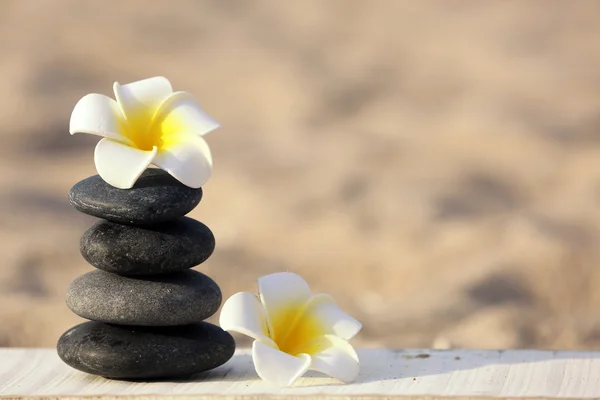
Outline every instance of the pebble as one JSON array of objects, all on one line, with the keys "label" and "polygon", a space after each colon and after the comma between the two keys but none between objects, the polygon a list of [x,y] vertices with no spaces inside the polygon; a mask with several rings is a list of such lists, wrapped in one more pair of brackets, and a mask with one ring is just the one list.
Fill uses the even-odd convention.
[{"label": "pebble", "polygon": [[75,326],[63,334],[57,345],[58,354],[63,361],[72,367],[81,371],[114,379],[149,380],[172,378],[183,378],[218,367],[230,359],[234,353],[235,343],[231,335],[215,325],[206,322],[178,327],[131,327],[110,325],[92,321]]},{"label": "pebble", "polygon": [[94,270],[75,279],[69,286],[66,297],[67,306],[76,314],[81,317],[95,321],[125,325],[156,326],[172,326],[189,324],[199,322],[213,315],[218,309],[222,300],[221,292],[217,284],[208,276],[193,270],[188,270],[165,275],[132,278],[98,270]]},{"label": "pebble", "polygon": [[176,180],[163,170],[153,168],[145,170],[132,189],[119,189],[108,184],[98,175],[87,178],[79,182],[72,187],[69,194],[69,199],[72,205],[79,211],[86,214],[115,222],[138,225],[150,225],[173,220],[186,215],[198,205],[202,197],[202,189],[189,188]]},{"label": "pebble", "polygon": [[152,227],[143,227],[124,225],[104,220],[99,221],[84,233],[80,243],[80,251],[84,258],[93,266],[102,270],[123,275],[148,275],[161,274],[185,270],[200,264],[209,258],[215,247],[215,239],[210,229],[205,225],[191,218],[184,217],[175,221]]}]

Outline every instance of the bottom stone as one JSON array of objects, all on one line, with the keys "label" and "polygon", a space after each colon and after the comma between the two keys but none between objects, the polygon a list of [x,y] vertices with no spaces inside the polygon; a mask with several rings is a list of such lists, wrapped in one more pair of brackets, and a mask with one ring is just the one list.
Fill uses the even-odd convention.
[{"label": "bottom stone", "polygon": [[140,327],[112,325],[91,321],[75,326],[64,333],[58,342],[57,348],[59,356],[66,364],[81,371],[114,379],[156,379],[188,377],[194,374],[212,369],[223,364],[231,358],[235,349],[235,342],[231,335],[220,328],[207,322],[177,327]]}]

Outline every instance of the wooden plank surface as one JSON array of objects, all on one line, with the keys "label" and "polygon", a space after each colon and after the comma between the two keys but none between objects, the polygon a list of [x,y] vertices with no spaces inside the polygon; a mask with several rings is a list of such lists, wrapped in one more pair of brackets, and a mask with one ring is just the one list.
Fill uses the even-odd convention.
[{"label": "wooden plank surface", "polygon": [[61,362],[54,349],[14,349],[0,349],[0,398],[28,398],[61,399],[88,397],[96,399],[172,399],[308,399],[370,399],[403,398],[428,399],[448,397],[471,398],[497,397],[502,398],[600,398],[600,352],[568,352],[521,350],[491,351],[467,350],[406,350],[400,351],[369,349],[359,350],[361,373],[356,383],[345,385],[316,373],[300,379],[293,388],[277,388],[259,380],[254,370],[248,349],[238,350],[234,358],[222,367],[199,376],[192,381],[148,382],[135,382],[113,381],[75,371]]}]

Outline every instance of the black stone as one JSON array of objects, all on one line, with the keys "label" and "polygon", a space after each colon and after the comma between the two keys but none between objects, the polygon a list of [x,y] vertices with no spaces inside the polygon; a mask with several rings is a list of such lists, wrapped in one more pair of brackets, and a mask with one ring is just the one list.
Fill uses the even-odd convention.
[{"label": "black stone", "polygon": [[120,224],[103,220],[99,221],[84,233],[81,239],[80,246],[81,254],[91,265],[102,270],[123,275],[150,275],[161,274],[185,270],[200,264],[210,257],[215,247],[215,239],[210,229],[202,223],[186,217],[174,221],[151,227],[140,227]]},{"label": "black stone", "polygon": [[217,284],[208,276],[193,270],[188,270],[165,275],[131,278],[99,270],[94,270],[75,279],[69,286],[66,298],[67,306],[76,314],[84,318],[96,321],[125,325],[156,326],[169,326],[182,325],[199,322],[213,315],[218,309],[222,301],[221,292]]},{"label": "black stone", "polygon": [[119,189],[108,184],[98,175],[87,178],[79,182],[70,189],[69,198],[72,205],[79,211],[86,214],[116,222],[139,225],[149,225],[173,220],[187,214],[198,205],[202,197],[202,188],[195,189],[187,187],[162,170],[152,168],[145,171],[131,189]]},{"label": "black stone", "polygon": [[204,322],[187,326],[158,328],[148,327],[132,327],[111,325],[97,322],[86,322],[72,328],[63,334],[57,345],[58,354],[63,361],[72,367],[81,371],[114,379],[149,379],[182,378],[218,367],[230,359],[234,352],[235,344],[231,335],[215,325]]}]

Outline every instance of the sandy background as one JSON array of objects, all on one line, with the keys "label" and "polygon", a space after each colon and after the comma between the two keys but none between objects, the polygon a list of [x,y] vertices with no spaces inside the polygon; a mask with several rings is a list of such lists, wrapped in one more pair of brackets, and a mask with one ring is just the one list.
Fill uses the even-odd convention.
[{"label": "sandy background", "polygon": [[68,118],[77,99],[90,92],[110,94],[113,81],[124,83],[155,75],[166,75],[177,89],[190,91],[223,127],[208,137],[216,167],[201,204],[191,215],[212,227],[218,242],[215,255],[200,268],[221,285],[225,298],[239,290],[254,290],[256,277],[284,269],[302,274],[316,291],[330,292],[365,328],[355,342],[360,346],[596,348],[600,345],[600,1],[403,1],[399,0],[223,1],[1,0],[0,5],[0,267],[0,346],[53,346],[62,332],[79,321],[64,305],[64,293],[71,280],[90,269],[78,253],[79,237],[94,220],[71,209],[66,196],[73,183],[95,173],[92,155],[96,137],[68,136]]}]

